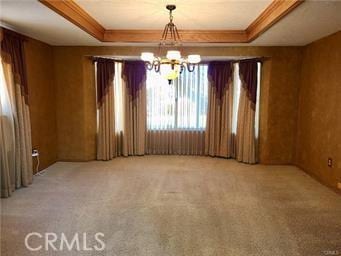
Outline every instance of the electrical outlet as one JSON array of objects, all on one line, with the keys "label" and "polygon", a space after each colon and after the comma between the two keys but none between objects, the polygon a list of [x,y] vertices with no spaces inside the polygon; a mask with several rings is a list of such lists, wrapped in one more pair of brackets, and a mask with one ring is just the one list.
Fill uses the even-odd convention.
[{"label": "electrical outlet", "polygon": [[337,187],[340,191],[341,189],[341,182],[338,182],[337,185]]},{"label": "electrical outlet", "polygon": [[39,151],[37,149],[33,149],[32,152],[32,157],[36,157],[39,156]]},{"label": "electrical outlet", "polygon": [[333,162],[332,158],[328,158],[328,167],[332,167],[333,166]]}]

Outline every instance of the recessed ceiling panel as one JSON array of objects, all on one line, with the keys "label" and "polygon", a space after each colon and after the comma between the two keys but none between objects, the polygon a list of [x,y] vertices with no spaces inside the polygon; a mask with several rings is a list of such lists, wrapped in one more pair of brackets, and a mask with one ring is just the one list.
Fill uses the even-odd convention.
[{"label": "recessed ceiling panel", "polygon": [[52,45],[93,45],[99,43],[99,41],[62,17],[45,6],[36,0],[0,0],[0,18],[3,25],[23,34],[42,41]]},{"label": "recessed ceiling panel", "polygon": [[243,30],[247,28],[272,1],[270,0],[244,0],[240,1],[222,0],[175,0],[171,1],[161,0],[76,0],[77,4],[79,5],[106,29],[162,29],[168,21],[168,12],[165,7],[168,3],[176,4],[177,8],[173,13],[175,23],[179,29],[226,30]]}]

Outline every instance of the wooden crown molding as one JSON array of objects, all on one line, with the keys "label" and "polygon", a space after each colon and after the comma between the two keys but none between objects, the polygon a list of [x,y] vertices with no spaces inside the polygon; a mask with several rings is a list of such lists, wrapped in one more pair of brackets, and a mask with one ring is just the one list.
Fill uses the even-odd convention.
[{"label": "wooden crown molding", "polygon": [[274,0],[247,28],[245,31],[248,36],[248,42],[251,42],[267,30],[282,18],[293,10],[303,2],[303,0]]},{"label": "wooden crown molding", "polygon": [[[302,3],[305,1],[303,0],[275,0],[244,30],[179,30],[181,38],[184,43],[250,43]],[[154,43],[159,42],[162,31],[158,30],[107,30],[85,11],[77,4],[72,0],[37,0],[39,1],[77,26],[97,39],[102,42],[118,42],[141,43]]]},{"label": "wooden crown molding", "polygon": [[[191,43],[220,43],[229,42],[231,43],[246,42],[248,37],[245,31],[241,30],[179,30],[182,42]],[[104,42],[129,42],[140,43],[153,42],[151,43],[159,42],[163,31],[159,30],[106,30],[104,36]]]}]

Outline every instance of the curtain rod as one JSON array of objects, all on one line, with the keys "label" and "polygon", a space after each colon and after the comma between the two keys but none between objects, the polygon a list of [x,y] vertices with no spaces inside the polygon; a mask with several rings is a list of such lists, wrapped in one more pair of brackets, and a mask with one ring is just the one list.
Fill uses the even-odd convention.
[{"label": "curtain rod", "polygon": [[268,57],[256,57],[252,58],[238,59],[229,59],[227,60],[215,59],[203,61],[199,62],[202,64],[209,64],[211,62],[225,62],[238,63],[248,61],[253,61],[262,62],[270,58]]},{"label": "curtain rod", "polygon": [[106,59],[113,60],[115,62],[123,63],[124,61],[125,60],[121,60],[114,58],[107,57],[93,56],[89,56],[89,60],[90,59],[94,62],[95,62],[99,59]]},{"label": "curtain rod", "polygon": [[[202,64],[207,64],[211,62],[228,62],[237,63],[245,61],[252,61],[250,60],[262,62],[270,58],[268,57],[251,57],[253,58],[237,59],[229,59],[227,60],[215,59],[203,61],[199,62]],[[129,61],[129,59],[125,60],[107,57],[93,56],[89,56],[90,59],[94,62],[95,62],[99,59],[109,59],[114,61],[115,62],[122,63],[125,61]]]}]

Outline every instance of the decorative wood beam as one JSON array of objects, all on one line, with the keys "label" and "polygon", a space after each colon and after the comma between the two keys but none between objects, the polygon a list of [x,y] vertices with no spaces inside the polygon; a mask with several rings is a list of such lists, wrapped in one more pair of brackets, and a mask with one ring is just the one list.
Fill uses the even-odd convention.
[{"label": "decorative wood beam", "polygon": [[302,3],[305,1],[303,0],[274,0],[248,27],[246,30],[245,30],[248,36],[248,42],[252,41],[258,37],[286,15]]},{"label": "decorative wood beam", "polygon": [[247,35],[245,31],[241,30],[179,30],[180,35],[181,35],[185,42],[200,43],[223,43],[227,42],[232,43],[246,42],[247,38]]},{"label": "decorative wood beam", "polygon": [[[179,30],[181,38],[184,43],[247,43],[254,40],[291,11],[305,1],[303,0],[274,0],[258,17],[258,18],[249,25],[247,29],[243,30]],[[102,42],[135,42],[133,43],[159,42],[163,31],[157,30],[107,30],[72,0],[37,0],[45,5]]]},{"label": "decorative wood beam", "polygon": [[[241,30],[183,30],[179,30],[179,32],[182,42],[191,43],[225,43],[227,42],[232,43],[247,42],[248,37],[245,31]],[[161,36],[163,31],[159,30],[106,30],[104,36],[104,42],[126,42],[143,43],[150,42],[155,43],[160,42]]]},{"label": "decorative wood beam", "polygon": [[72,0],[38,0],[42,3],[71,22],[83,30],[97,39],[103,42],[103,38],[105,30],[103,26],[101,25],[77,4]]}]

